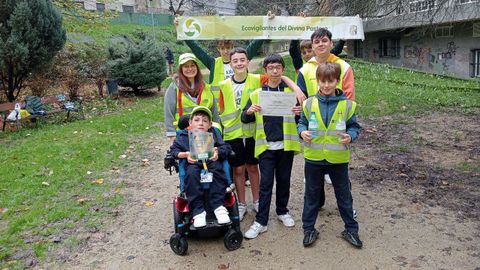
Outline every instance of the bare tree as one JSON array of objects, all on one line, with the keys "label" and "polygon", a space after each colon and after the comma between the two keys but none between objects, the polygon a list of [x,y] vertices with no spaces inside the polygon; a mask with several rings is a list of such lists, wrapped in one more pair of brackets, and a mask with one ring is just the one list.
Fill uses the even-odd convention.
[{"label": "bare tree", "polygon": [[184,10],[181,9],[190,8],[194,8],[197,10],[201,10],[205,9],[208,13],[208,8],[206,4],[209,0],[168,0],[169,7],[169,11],[174,15],[183,15]]}]

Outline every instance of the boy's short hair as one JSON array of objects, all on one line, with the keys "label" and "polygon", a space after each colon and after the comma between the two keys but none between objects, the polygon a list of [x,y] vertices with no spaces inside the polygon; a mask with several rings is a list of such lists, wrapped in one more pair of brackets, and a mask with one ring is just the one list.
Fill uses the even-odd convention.
[{"label": "boy's short hair", "polygon": [[303,51],[305,49],[311,49],[312,47],[312,41],[310,40],[304,40],[300,42],[300,51]]},{"label": "boy's short hair", "polygon": [[218,41],[217,42],[217,47],[233,47],[234,45],[233,41],[231,40],[220,40]]},{"label": "boy's short hair", "polygon": [[316,77],[317,81],[323,81],[337,79],[339,82],[341,73],[341,68],[339,64],[337,63],[326,62],[319,65],[316,71]]},{"label": "boy's short hair", "polygon": [[229,54],[230,56],[230,57],[234,54],[238,53],[241,54],[245,54],[247,57],[247,51],[243,48],[240,47],[236,47],[232,49]]},{"label": "boy's short hair", "polygon": [[332,40],[332,34],[328,29],[324,28],[320,28],[318,29],[312,33],[311,38],[312,43],[313,41],[313,39],[318,38],[324,37],[325,36],[329,38],[329,40]]},{"label": "boy's short hair", "polygon": [[212,114],[210,110],[207,107],[203,106],[196,106],[192,111],[190,118],[191,119],[196,116],[198,115],[205,116],[210,120],[211,123],[212,119]]},{"label": "boy's short hair", "polygon": [[266,57],[263,62],[263,68],[266,68],[268,64],[276,63],[280,63],[284,69],[285,67],[285,63],[283,59],[280,55],[276,54],[271,54]]}]

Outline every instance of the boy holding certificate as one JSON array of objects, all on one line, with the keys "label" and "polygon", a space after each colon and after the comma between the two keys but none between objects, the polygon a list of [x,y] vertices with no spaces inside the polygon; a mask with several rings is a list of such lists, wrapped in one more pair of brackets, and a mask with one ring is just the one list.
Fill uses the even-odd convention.
[{"label": "boy holding certificate", "polygon": [[268,116],[262,115],[262,109],[260,105],[260,93],[263,91],[269,91],[292,92],[282,81],[282,77],[285,66],[285,63],[280,55],[270,55],[265,58],[263,66],[268,77],[267,84],[256,90],[250,95],[250,99],[243,111],[241,119],[244,123],[256,122],[255,139],[255,149],[254,154],[259,160],[260,173],[261,177],[260,186],[259,209],[256,215],[256,219],[244,236],[249,239],[255,238],[261,233],[267,231],[267,227],[274,180],[274,176],[276,180],[276,212],[279,220],[287,227],[293,227],[295,223],[287,208],[290,194],[290,180],[294,154],[300,152],[301,148],[299,138],[296,132],[296,125],[294,114],[299,115],[301,111],[301,106],[292,106],[290,114],[281,116]]}]

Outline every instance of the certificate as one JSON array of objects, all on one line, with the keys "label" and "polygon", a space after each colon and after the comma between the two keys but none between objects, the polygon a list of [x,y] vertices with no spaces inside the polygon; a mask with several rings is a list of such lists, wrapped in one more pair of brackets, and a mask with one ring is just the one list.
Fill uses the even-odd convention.
[{"label": "certificate", "polygon": [[272,91],[259,91],[259,104],[262,108],[261,113],[262,115],[275,116],[293,116],[292,108],[297,104],[295,93],[291,93]]}]

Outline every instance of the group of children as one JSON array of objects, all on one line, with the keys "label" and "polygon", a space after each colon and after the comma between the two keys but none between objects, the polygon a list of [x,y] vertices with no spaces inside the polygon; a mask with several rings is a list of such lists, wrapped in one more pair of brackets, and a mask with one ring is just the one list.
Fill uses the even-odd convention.
[{"label": "group of children", "polygon": [[[252,42],[247,50],[233,47],[233,42],[222,41],[218,49],[222,56],[216,59],[210,57],[193,41],[186,42],[210,71],[210,81],[209,88],[215,101],[210,107],[193,98],[198,103],[190,112],[189,128],[215,133],[212,129],[213,121],[212,107],[219,116],[224,138],[214,134],[215,146],[214,154],[206,163],[213,173],[213,184],[210,189],[209,204],[220,224],[230,223],[230,218],[222,202],[227,184],[220,161],[227,159],[229,151],[233,150],[236,156],[228,161],[233,168],[233,176],[239,203],[240,220],[247,212],[245,189],[245,170],[250,180],[254,210],[256,214],[254,222],[244,234],[245,238],[252,239],[267,230],[273,186],[276,181],[276,213],[279,220],[287,227],[295,226],[295,222],[288,209],[291,175],[294,155],[301,152],[303,143],[305,162],[305,190],[302,220],[304,232],[303,245],[307,247],[313,244],[320,234],[314,227],[318,213],[325,200],[324,183],[325,175],[330,175],[335,193],[338,208],[345,225],[342,237],[355,247],[362,248],[362,243],[358,235],[358,224],[354,217],[353,203],[348,175],[349,144],[358,138],[360,127],[356,120],[355,112],[353,71],[347,63],[330,52],[333,47],[331,32],[321,27],[312,34],[310,44],[300,47],[305,64],[298,71],[297,83],[284,76],[285,64],[282,57],[274,54],[266,57],[263,62],[264,75],[248,73],[248,64],[255,51],[250,48],[258,46],[258,41]],[[204,165],[190,155],[188,144],[188,132],[182,130],[170,148],[175,157],[188,159],[185,182],[185,191],[191,209],[195,227],[205,226],[206,218],[200,185],[200,171]],[[295,92],[299,103],[291,108],[293,114],[286,116],[263,116],[259,98],[261,91]],[[178,121],[178,109],[182,110],[182,92],[176,89],[176,98],[177,113],[170,113],[170,120]],[[196,63],[196,59],[190,55],[189,59]]]}]

